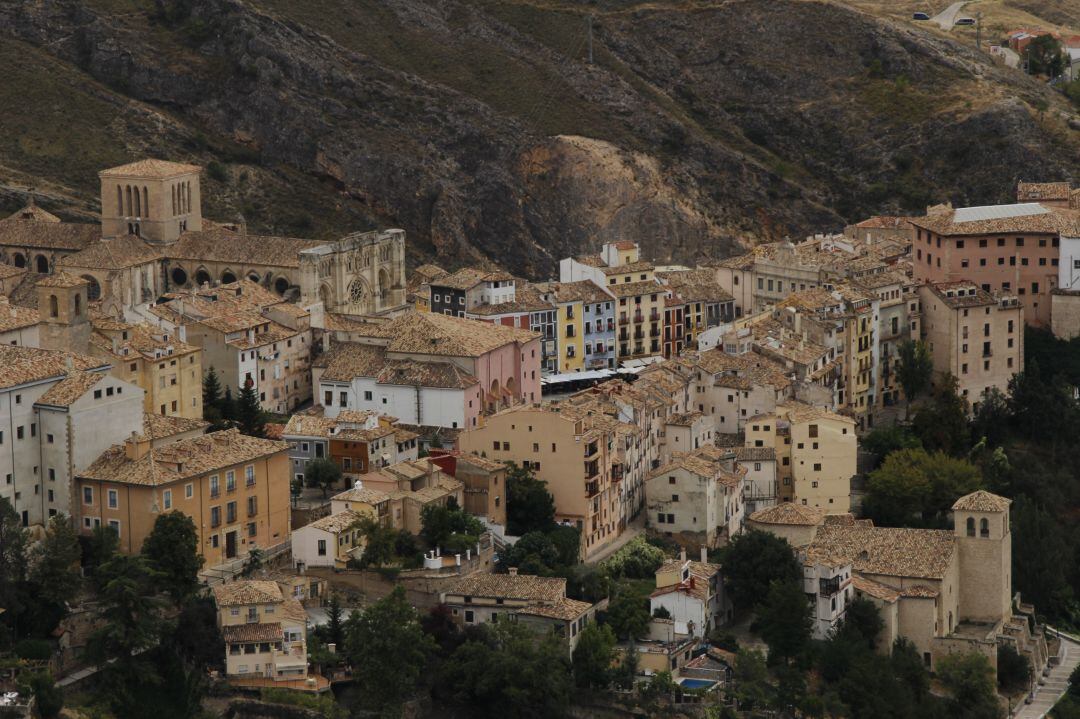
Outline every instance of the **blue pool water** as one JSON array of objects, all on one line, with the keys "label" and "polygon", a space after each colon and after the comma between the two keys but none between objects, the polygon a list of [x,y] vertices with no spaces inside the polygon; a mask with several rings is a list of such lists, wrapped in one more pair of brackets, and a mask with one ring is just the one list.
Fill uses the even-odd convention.
[{"label": "blue pool water", "polygon": [[711,680],[688,678],[683,678],[679,680],[680,685],[688,689],[704,689],[712,686],[716,683]]}]

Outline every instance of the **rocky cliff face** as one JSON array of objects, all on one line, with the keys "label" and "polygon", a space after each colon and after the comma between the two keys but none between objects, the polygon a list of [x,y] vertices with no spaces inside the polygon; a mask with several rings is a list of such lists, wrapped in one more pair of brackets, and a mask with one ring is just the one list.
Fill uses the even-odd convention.
[{"label": "rocky cliff face", "polygon": [[[597,2],[593,24],[594,64],[586,62],[586,23],[576,4],[535,6],[498,0],[249,0],[0,0],[0,34],[8,55],[27,58],[14,75],[34,93],[45,83],[64,83],[69,113],[104,119],[79,130],[90,136],[71,142],[72,122],[44,117],[33,101],[0,109],[0,118],[41,141],[0,143],[0,177],[11,187],[34,177],[77,210],[93,209],[93,166],[147,153],[210,163],[204,192],[207,214],[228,220],[239,214],[260,230],[320,235],[390,223],[407,229],[417,262],[431,259],[449,265],[494,262],[535,278],[551,274],[559,257],[594,249],[605,239],[635,239],[653,257],[683,261],[724,254],[758,240],[836,228],[867,213],[914,210],[931,201],[990,202],[1007,198],[1017,178],[1080,179],[1076,134],[1061,120],[1066,106],[1048,90],[965,49],[906,26],[888,24],[827,2],[733,0],[722,4]],[[78,157],[56,152],[56,145],[89,148]]]}]

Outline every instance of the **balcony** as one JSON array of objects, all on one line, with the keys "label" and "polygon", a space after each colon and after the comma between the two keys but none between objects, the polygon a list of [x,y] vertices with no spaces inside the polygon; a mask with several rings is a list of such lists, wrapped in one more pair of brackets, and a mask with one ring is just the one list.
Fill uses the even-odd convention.
[{"label": "balcony", "polygon": [[841,580],[839,576],[828,579],[819,579],[819,596],[824,597],[829,597],[839,593],[841,586]]},{"label": "balcony", "polygon": [[586,498],[591,498],[599,494],[599,480],[595,480],[586,483]]},{"label": "balcony", "polygon": [[660,336],[660,331],[656,328],[652,328],[649,333],[649,336],[654,338]]},{"label": "balcony", "polygon": [[584,457],[587,458],[594,456],[598,451],[598,443],[594,441],[586,445],[584,452]]},{"label": "balcony", "polygon": [[644,339],[644,331],[639,328],[634,331],[633,336],[634,340],[639,340]]},{"label": "balcony", "polygon": [[636,323],[640,323],[644,321],[644,316],[641,312],[636,312],[633,317],[634,322]]},{"label": "balcony", "polygon": [[660,320],[660,315],[658,311],[654,309],[649,315],[649,320],[655,322]]}]

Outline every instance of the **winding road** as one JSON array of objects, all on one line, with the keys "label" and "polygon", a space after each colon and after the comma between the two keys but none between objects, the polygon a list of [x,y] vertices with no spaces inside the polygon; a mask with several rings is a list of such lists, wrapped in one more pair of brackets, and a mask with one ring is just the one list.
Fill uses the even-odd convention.
[{"label": "winding road", "polygon": [[935,22],[944,30],[952,30],[960,10],[968,3],[966,1],[955,2],[947,7],[944,11],[930,18],[930,22]]}]

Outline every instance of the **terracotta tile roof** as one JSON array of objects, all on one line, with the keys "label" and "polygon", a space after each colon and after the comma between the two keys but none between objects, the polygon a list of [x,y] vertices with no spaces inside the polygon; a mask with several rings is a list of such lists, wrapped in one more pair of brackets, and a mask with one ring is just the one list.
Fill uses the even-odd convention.
[{"label": "terracotta tile roof", "polygon": [[348,529],[354,524],[361,519],[361,515],[351,510],[345,510],[336,514],[332,514],[317,520],[306,526],[336,534]]},{"label": "terracotta tile roof", "polygon": [[408,360],[393,360],[386,363],[376,377],[377,383],[385,385],[416,386],[455,389],[464,389],[478,384],[479,380],[456,365],[448,362],[423,362]]},{"label": "terracotta tile roof", "polygon": [[350,382],[356,377],[376,377],[386,363],[385,356],[385,348],[375,345],[352,342],[332,343],[329,350],[313,363],[313,367],[325,369],[322,375],[323,380],[339,382]]},{"label": "terracotta tile roof", "polygon": [[101,239],[100,224],[55,222],[51,220],[21,219],[17,214],[0,221],[0,246],[7,246],[17,250],[24,247],[73,251],[78,251]]},{"label": "terracotta tile roof", "polygon": [[732,447],[738,462],[751,462],[776,461],[775,449],[770,447]]},{"label": "terracotta tile roof", "polygon": [[824,519],[824,524],[830,526],[855,526],[856,522],[854,515],[850,513],[842,513],[844,514],[826,515]]},{"label": "terracotta tile roof", "polygon": [[255,643],[283,641],[283,631],[280,623],[272,622],[270,623],[247,623],[223,626],[221,629],[222,637],[226,643]]},{"label": "terracotta tile roof", "polygon": [[631,241],[619,241],[613,244],[619,250],[632,250],[637,248],[637,244]]},{"label": "terracotta tile roof", "polygon": [[901,594],[896,590],[883,584],[854,574],[852,578],[852,583],[856,590],[880,600],[891,603],[897,601]]},{"label": "terracotta tile roof", "polygon": [[925,585],[913,585],[900,590],[900,596],[916,598],[935,598],[939,596],[940,592],[932,588]]},{"label": "terracotta tile roof", "polygon": [[983,512],[1007,512],[1011,503],[1010,499],[982,490],[977,491],[959,498],[952,507],[953,510]]},{"label": "terracotta tile roof", "polygon": [[81,269],[121,269],[159,261],[162,257],[162,252],[134,235],[126,235],[99,241],[89,245],[85,249],[60,259],[57,263],[58,267],[76,270]]},{"label": "terracotta tile roof", "polygon": [[854,281],[859,285],[869,290],[873,290],[892,285],[906,285],[911,283],[911,280],[905,275],[899,272],[893,271],[876,273],[865,275]]},{"label": "terracotta tile roof", "polygon": [[895,229],[902,228],[909,225],[909,218],[898,216],[874,216],[855,224],[855,227],[871,229]]},{"label": "terracotta tile roof", "polygon": [[24,267],[20,268],[10,264],[0,263],[0,279],[8,279],[24,275],[28,272],[28,269]]},{"label": "terracotta tile roof", "polygon": [[614,275],[638,272],[646,272],[653,271],[655,267],[654,263],[647,261],[640,261],[621,265],[613,266],[603,266],[599,268],[604,275]]},{"label": "terracotta tile roof", "polygon": [[160,486],[184,479],[192,478],[281,452],[287,452],[287,442],[268,440],[244,435],[234,428],[182,440],[153,449],[138,460],[128,459],[125,445],[113,445],[78,476],[87,479],[148,486]]},{"label": "terracotta tile roof", "polygon": [[221,227],[199,231],[184,232],[177,242],[165,249],[167,258],[204,262],[234,263],[238,267],[234,270],[239,273],[239,267],[255,265],[298,268],[300,251],[325,245],[325,242],[287,237],[254,235],[233,231]]},{"label": "terracotta tile roof", "polygon": [[420,434],[396,427],[394,429],[394,438],[395,442],[400,443],[409,441],[418,438]]},{"label": "terracotta tile roof", "polygon": [[968,281],[958,281],[945,283],[928,283],[927,286],[945,305],[954,309],[968,308],[995,304],[994,297],[977,285]]},{"label": "terracotta tile roof", "polygon": [[290,595],[283,595],[284,600],[279,611],[281,616],[285,619],[305,625],[307,622],[307,613],[302,604],[294,597]]},{"label": "terracotta tile roof", "polygon": [[146,158],[131,163],[103,170],[98,173],[100,177],[133,177],[162,179],[195,172],[201,172],[201,166],[180,163],[150,158]]},{"label": "terracotta tile roof", "polygon": [[[90,336],[90,341],[101,350],[121,360],[137,355],[147,360],[154,361],[184,356],[202,351],[200,347],[180,341],[178,337],[159,328],[145,323],[129,324],[109,318],[92,317],[91,321],[96,331]],[[127,339],[123,339],[124,333],[128,334]]]},{"label": "terracotta tile roof", "polygon": [[666,420],[666,424],[678,426],[691,426],[705,415],[698,411],[685,412],[687,413],[671,415]]},{"label": "terracotta tile roof", "polygon": [[505,281],[514,280],[513,276],[504,271],[491,271],[472,268],[464,268],[452,274],[439,277],[430,281],[429,284],[434,287],[445,287],[453,289],[468,290],[483,282]]},{"label": "terracotta tile roof", "polygon": [[1069,182],[1052,182],[1038,183],[1022,181],[1018,183],[1017,194],[1017,202],[1039,202],[1045,200],[1066,200],[1070,198],[1071,187]]},{"label": "terracotta tile roof", "polygon": [[43,209],[32,200],[29,204],[14,213],[3,219],[20,220],[26,220],[44,222],[61,223],[60,218],[50,213]]},{"label": "terracotta tile roof", "polygon": [[433,264],[424,264],[415,268],[409,275],[407,282],[408,289],[415,291],[420,285],[446,276],[450,273],[443,268]]},{"label": "terracotta tile roof", "polygon": [[810,546],[850,559],[855,570],[864,573],[903,577],[942,579],[955,552],[955,538],[951,531],[885,527],[847,526],[826,525],[819,528]]},{"label": "terracotta tile roof", "polygon": [[9,303],[8,297],[0,295],[0,333],[37,325],[40,321],[40,315],[37,309],[23,307]]},{"label": "terracotta tile roof", "polygon": [[165,416],[154,413],[143,413],[143,435],[149,439],[155,440],[193,431],[204,431],[211,423],[201,420],[176,416]]},{"label": "terracotta tile roof", "polygon": [[427,312],[408,312],[383,325],[378,325],[368,336],[380,339],[388,339],[386,351],[410,354],[433,355],[444,357],[478,357],[511,343],[525,343],[541,337],[538,333],[491,323],[465,319]]},{"label": "terracotta tile roof", "polygon": [[[1051,208],[1035,203],[1017,205],[951,209],[943,212],[909,220],[916,226],[943,236],[960,236],[990,234],[1050,234],[1080,236],[1080,211],[1061,208]],[[978,217],[985,214],[989,216],[985,219],[963,220],[967,216]],[[956,220],[957,213],[961,213],[961,221]],[[1010,213],[1005,216],[993,216],[1005,213]]]},{"label": "terracotta tile roof", "polygon": [[795,400],[790,400],[776,405],[776,415],[787,418],[790,422],[805,422],[825,419],[834,421],[838,421],[848,424],[856,424],[852,418],[832,412],[828,410]]},{"label": "terracotta tile roof", "polygon": [[37,281],[36,285],[40,287],[71,288],[89,284],[87,280],[83,278],[62,270],[53,274],[45,276]]},{"label": "terracotta tile roof", "polygon": [[520,614],[529,615],[566,621],[574,621],[589,611],[593,605],[588,602],[567,598],[563,598],[553,603],[536,603],[520,610]]},{"label": "terracotta tile roof", "polygon": [[354,487],[331,497],[337,501],[365,503],[374,506],[389,500],[390,496],[385,492],[378,490],[365,487],[358,488]]},{"label": "terracotta tile roof", "polygon": [[[72,372],[96,369],[105,369],[109,366],[99,359],[62,351],[7,345],[0,345],[0,388],[12,387],[20,384],[52,378],[60,379]],[[68,368],[69,358],[73,366]]]},{"label": "terracotta tile roof", "polygon": [[551,283],[547,286],[547,291],[560,303],[574,302],[578,301],[591,304],[609,302],[613,299],[611,294],[590,280],[581,280],[583,281]]},{"label": "terracotta tile roof", "polygon": [[267,580],[237,580],[216,585],[212,589],[216,603],[219,608],[255,604],[270,604],[280,602],[284,599],[281,590],[276,582]]},{"label": "terracotta tile roof", "polygon": [[627,283],[622,283],[608,286],[606,290],[618,298],[657,293],[663,294],[668,291],[660,285],[654,280],[649,280]]},{"label": "terracotta tile roof", "polygon": [[444,592],[451,594],[477,597],[543,601],[554,603],[564,599],[566,582],[564,578],[527,575],[493,574],[479,572],[450,582]]},{"label": "terracotta tile roof", "polygon": [[105,378],[106,374],[98,372],[74,372],[48,389],[34,404],[62,407],[68,406],[83,396],[93,387]]},{"label": "terracotta tile roof", "polygon": [[473,454],[463,455],[458,456],[457,462],[461,463],[465,463],[490,472],[504,470],[508,467],[503,463]]},{"label": "terracotta tile roof", "polygon": [[798,505],[789,502],[786,502],[759,510],[750,515],[750,521],[762,524],[770,524],[800,526],[813,526],[821,524],[825,515],[823,511],[815,508]]}]

